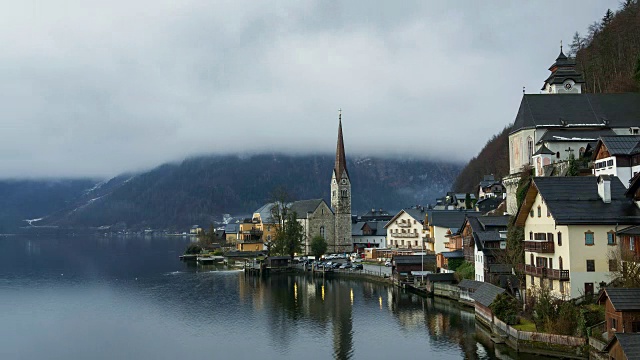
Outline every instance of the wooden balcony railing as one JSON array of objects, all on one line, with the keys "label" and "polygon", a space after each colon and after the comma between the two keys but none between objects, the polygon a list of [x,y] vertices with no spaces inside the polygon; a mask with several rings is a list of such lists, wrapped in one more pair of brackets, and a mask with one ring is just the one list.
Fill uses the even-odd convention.
[{"label": "wooden balcony railing", "polygon": [[539,241],[524,241],[524,247],[525,251],[541,253],[554,253],[554,242],[550,242],[546,241],[545,242]]},{"label": "wooden balcony railing", "polygon": [[415,233],[391,233],[392,238],[393,237],[402,238],[417,238],[419,234]]},{"label": "wooden balcony railing", "polygon": [[520,264],[519,269],[524,271],[525,274],[543,278],[547,278],[557,280],[569,280],[570,278],[569,270],[563,270],[551,269],[525,264]]}]

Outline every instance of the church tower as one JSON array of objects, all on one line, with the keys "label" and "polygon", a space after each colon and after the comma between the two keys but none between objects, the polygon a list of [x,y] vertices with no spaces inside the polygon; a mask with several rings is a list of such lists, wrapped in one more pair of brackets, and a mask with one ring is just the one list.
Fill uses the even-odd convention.
[{"label": "church tower", "polygon": [[328,243],[328,250],[338,253],[351,252],[353,248],[352,244],[351,229],[351,184],[346,164],[341,119],[341,110],[339,113],[339,125],[335,164],[333,171],[331,182],[331,206],[335,215],[335,235],[334,244]]},{"label": "church tower", "polygon": [[550,76],[546,79],[541,90],[548,94],[581,94],[581,87],[585,82],[582,74],[578,73],[576,69],[576,63],[575,58],[569,58],[562,52],[562,43],[559,50],[561,50],[555,62],[549,69],[551,72]]}]

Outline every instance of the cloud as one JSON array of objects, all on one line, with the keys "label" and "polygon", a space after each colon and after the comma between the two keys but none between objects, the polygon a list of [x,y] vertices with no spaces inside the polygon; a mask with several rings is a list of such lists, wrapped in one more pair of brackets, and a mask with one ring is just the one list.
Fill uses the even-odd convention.
[{"label": "cloud", "polygon": [[0,177],[109,176],[125,171],[142,169],[197,154],[271,151],[301,153],[334,151],[337,126],[337,109],[342,107],[347,155],[380,155],[442,158],[463,161],[476,154],[489,137],[512,121],[520,101],[522,85],[536,93],[557,54],[559,39],[570,40],[573,32],[600,18],[607,7],[617,8],[617,1],[554,2],[546,1],[524,3],[467,1],[448,4],[442,2],[300,1],[113,1],[107,2],[71,1],[25,1],[6,4],[0,17],[3,51],[0,55],[0,170]]}]

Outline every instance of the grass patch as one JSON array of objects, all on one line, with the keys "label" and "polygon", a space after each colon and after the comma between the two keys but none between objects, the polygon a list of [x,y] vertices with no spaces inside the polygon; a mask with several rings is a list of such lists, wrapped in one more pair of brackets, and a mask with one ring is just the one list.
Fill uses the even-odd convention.
[{"label": "grass patch", "polygon": [[536,327],[535,323],[529,320],[522,318],[520,318],[518,326],[517,324],[512,327],[520,331],[535,332],[536,332]]}]

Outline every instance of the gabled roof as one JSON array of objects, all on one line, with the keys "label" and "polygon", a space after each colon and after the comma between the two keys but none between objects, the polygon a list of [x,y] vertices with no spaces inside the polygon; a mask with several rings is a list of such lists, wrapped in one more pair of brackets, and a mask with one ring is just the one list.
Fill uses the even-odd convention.
[{"label": "gabled roof", "polygon": [[640,288],[606,288],[600,295],[598,299],[598,303],[605,302],[607,297],[608,297],[616,311],[640,311]]},{"label": "gabled roof", "polygon": [[289,207],[289,211],[294,211],[299,219],[307,217],[307,213],[311,213],[315,211],[324,201],[323,199],[312,199],[308,200],[302,200],[291,203]]},{"label": "gabled roof", "polygon": [[[551,155],[555,155],[555,152],[554,152],[549,149],[543,144],[533,155],[533,156],[545,154]],[[548,130],[547,134],[549,132]]]},{"label": "gabled roof", "polygon": [[[602,136],[598,142],[596,146],[596,152],[599,150],[600,146],[604,145],[611,156],[620,155],[634,155],[640,153],[640,135],[618,135],[616,136]],[[640,120],[639,123],[640,126]]]},{"label": "gabled roof", "polygon": [[474,293],[470,295],[473,300],[488,308],[498,295],[506,291],[505,290],[489,283],[483,283]]},{"label": "gabled roof", "polygon": [[275,203],[267,203],[255,211],[254,210],[254,214],[259,212],[262,223],[275,223],[275,221],[272,217],[272,213],[271,211],[272,209],[275,205]]},{"label": "gabled roof", "polygon": [[[545,132],[544,134],[536,144],[541,144],[551,142],[595,142],[602,136],[611,136],[616,135],[614,131],[608,128],[592,129],[568,128],[560,128],[558,129],[551,129]],[[551,154],[555,154],[555,153],[549,150]]]},{"label": "gabled roof", "polygon": [[541,195],[544,200],[557,224],[562,225],[576,224],[613,225],[631,225],[640,224],[640,209],[624,195],[626,190],[618,178],[613,176],[609,177],[610,181],[611,203],[604,203],[598,194],[598,177],[592,176],[582,176],[580,177],[534,177],[525,199],[516,216],[516,223],[522,227],[525,223],[537,194]]},{"label": "gabled roof", "polygon": [[615,335],[605,348],[604,351],[608,352],[615,343],[618,342],[624,353],[627,359],[640,359],[640,334],[636,333],[615,333]]},{"label": "gabled roof", "polygon": [[235,223],[230,223],[232,224],[226,224],[224,229],[225,233],[229,234],[233,233],[237,233],[239,230],[239,224]]},{"label": "gabled roof", "polygon": [[[561,126],[563,120],[567,127],[588,125],[594,127],[623,128],[637,126],[640,118],[640,93],[596,94],[588,94],[561,94],[557,95],[541,94],[524,94],[511,133],[527,128]],[[604,124],[608,121],[608,126]]]},{"label": "gabled roof", "polygon": [[400,210],[392,219],[388,221],[384,227],[385,228],[386,228],[391,224],[399,217],[404,213],[405,213],[414,219],[422,224],[424,224],[425,217],[426,211],[425,209],[421,207],[419,208],[409,208]]},{"label": "gabled roof", "polygon": [[428,213],[428,222],[430,226],[435,226],[447,228],[461,228],[467,215],[480,215],[480,212],[467,210],[433,210]]}]

